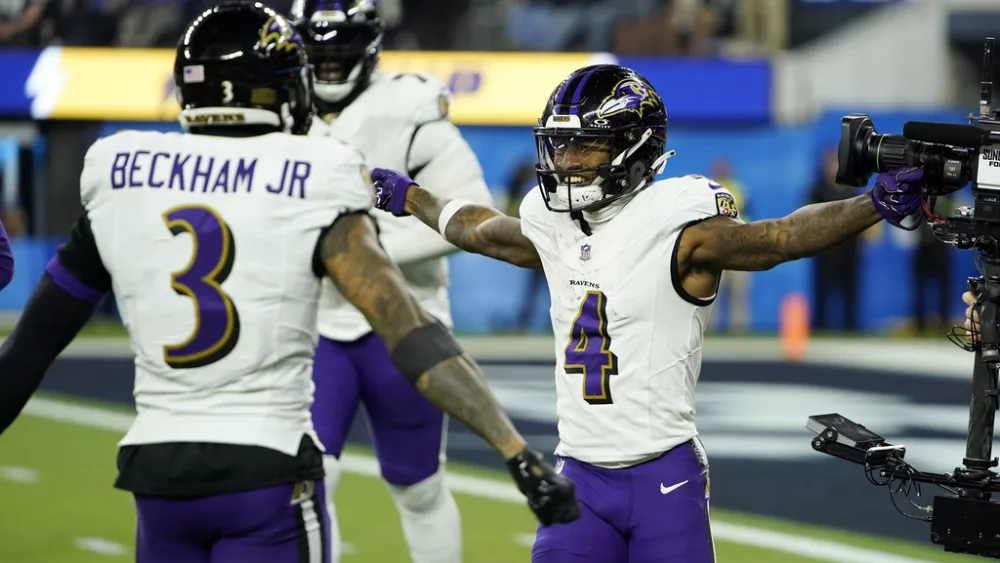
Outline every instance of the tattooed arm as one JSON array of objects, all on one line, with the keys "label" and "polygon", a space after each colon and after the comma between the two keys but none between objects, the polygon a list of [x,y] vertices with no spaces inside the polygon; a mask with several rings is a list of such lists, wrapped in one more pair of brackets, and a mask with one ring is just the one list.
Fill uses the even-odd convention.
[{"label": "tattooed arm", "polygon": [[[529,268],[541,268],[541,262],[536,249],[529,239],[522,234],[520,220],[503,214],[492,208],[469,204],[462,207],[449,221],[444,234],[446,240],[460,249],[498,259],[519,266]],[[438,230],[440,215],[448,201],[437,197],[416,185],[411,185],[407,192],[405,210],[436,231]]]},{"label": "tattooed arm", "polygon": [[756,271],[770,269],[782,263],[816,255],[854,237],[882,220],[868,193],[849,199],[805,206],[783,218],[742,223],[724,216],[715,217],[690,226],[682,232],[677,258],[679,266],[703,268],[711,271],[734,270]]},{"label": "tattooed arm", "polygon": [[[401,273],[381,249],[373,222],[366,213],[357,212],[340,216],[321,242],[320,253],[327,273],[343,296],[364,314],[376,333],[384,339],[391,351],[411,332],[432,323],[432,319],[423,311],[411,294]],[[421,374],[415,383],[418,390],[439,408],[461,421],[487,441],[507,460],[525,449],[525,444],[487,385],[483,374],[472,359],[464,354],[440,362]]]}]

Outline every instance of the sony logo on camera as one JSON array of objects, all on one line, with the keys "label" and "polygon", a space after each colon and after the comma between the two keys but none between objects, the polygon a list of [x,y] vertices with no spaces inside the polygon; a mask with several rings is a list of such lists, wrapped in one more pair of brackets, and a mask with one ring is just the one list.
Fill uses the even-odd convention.
[{"label": "sony logo on camera", "polygon": [[978,166],[976,178],[976,184],[979,189],[1000,190],[1000,145],[990,145],[981,148],[979,152]]},{"label": "sony logo on camera", "polygon": [[982,156],[981,160],[984,160],[988,162],[990,167],[1000,167],[1000,148],[985,148],[982,152]]}]

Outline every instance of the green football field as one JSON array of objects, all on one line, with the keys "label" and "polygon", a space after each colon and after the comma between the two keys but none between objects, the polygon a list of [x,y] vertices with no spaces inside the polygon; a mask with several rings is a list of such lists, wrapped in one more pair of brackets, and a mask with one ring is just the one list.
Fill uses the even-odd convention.
[{"label": "green football field", "polygon": [[[23,415],[0,441],[0,562],[35,563],[94,563],[132,560],[133,554],[134,515],[130,495],[113,489],[115,445],[132,416],[120,408],[47,396],[33,400]],[[932,547],[881,539],[714,509],[713,518],[719,562],[728,563],[779,563],[828,561],[848,563],[917,563],[929,561],[972,561],[971,557],[947,555]],[[529,560],[534,527],[532,515],[519,503],[517,493],[502,474],[452,463],[449,467],[450,481],[463,515],[466,563],[505,563]],[[345,473],[337,498],[348,562],[408,562],[395,510],[378,477],[376,465],[365,450],[357,447],[344,456]]]}]

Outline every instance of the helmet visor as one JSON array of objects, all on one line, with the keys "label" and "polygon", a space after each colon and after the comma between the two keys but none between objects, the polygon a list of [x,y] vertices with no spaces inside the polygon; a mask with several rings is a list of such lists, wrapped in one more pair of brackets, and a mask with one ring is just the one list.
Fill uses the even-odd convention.
[{"label": "helmet visor", "polygon": [[562,212],[582,211],[601,204],[607,197],[606,189],[614,185],[613,178],[620,174],[611,164],[613,158],[614,136],[612,132],[561,128],[536,128],[535,134],[538,162],[536,169],[540,188],[550,210]]},{"label": "helmet visor", "polygon": [[540,171],[550,172],[557,180],[576,183],[593,183],[598,177],[599,168],[610,164],[612,156],[613,137],[609,134],[550,129],[537,131],[535,135],[538,154],[538,162]]}]

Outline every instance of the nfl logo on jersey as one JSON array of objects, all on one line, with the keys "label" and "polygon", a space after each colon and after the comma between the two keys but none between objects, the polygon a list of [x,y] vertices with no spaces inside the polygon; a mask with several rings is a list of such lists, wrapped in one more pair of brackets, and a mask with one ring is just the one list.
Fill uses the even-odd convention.
[{"label": "nfl logo on jersey", "polygon": [[582,244],[580,250],[580,259],[583,261],[588,261],[591,257],[591,248],[592,248],[590,244]]}]

